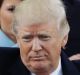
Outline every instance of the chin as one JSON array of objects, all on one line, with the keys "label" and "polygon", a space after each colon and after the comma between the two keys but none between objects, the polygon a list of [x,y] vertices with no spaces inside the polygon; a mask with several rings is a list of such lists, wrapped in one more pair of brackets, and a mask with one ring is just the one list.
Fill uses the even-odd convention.
[{"label": "chin", "polygon": [[44,62],[46,63],[42,62],[33,62],[35,63],[31,63],[29,67],[32,72],[41,72],[48,71],[49,67],[50,67],[48,63]]}]

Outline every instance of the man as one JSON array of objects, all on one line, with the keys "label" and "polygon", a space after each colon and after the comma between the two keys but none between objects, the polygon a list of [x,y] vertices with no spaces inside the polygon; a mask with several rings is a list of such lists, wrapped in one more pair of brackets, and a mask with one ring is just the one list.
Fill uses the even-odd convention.
[{"label": "man", "polygon": [[[5,54],[3,55],[3,52],[0,53],[2,58],[2,54],[3,56],[5,58],[0,60],[3,62],[0,65],[1,66],[1,70],[0,70],[1,75],[80,75],[80,74],[75,66],[70,62],[66,59],[66,55],[62,52],[61,54],[61,48],[64,47],[67,42],[69,29],[69,26],[67,22],[65,14],[64,7],[61,1],[59,0],[25,0],[16,8],[14,14],[14,18],[12,26],[13,26],[12,28],[17,40],[18,46],[19,44],[20,52],[20,57],[19,54],[19,49],[16,48],[11,54],[10,50],[9,53],[5,53],[5,48],[3,50]],[[9,60],[6,60],[6,64],[4,61],[5,59],[7,59]],[[15,50],[18,52],[14,52]],[[10,59],[12,58],[13,60]],[[8,57],[9,55],[9,58]],[[6,66],[8,67],[5,67]]]}]

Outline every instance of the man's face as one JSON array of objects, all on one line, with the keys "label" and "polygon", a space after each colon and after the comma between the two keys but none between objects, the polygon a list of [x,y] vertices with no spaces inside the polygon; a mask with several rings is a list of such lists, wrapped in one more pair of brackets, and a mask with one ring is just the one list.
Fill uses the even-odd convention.
[{"label": "man's face", "polygon": [[20,28],[16,30],[18,30],[17,39],[17,41],[19,45],[20,49],[20,53],[22,61],[27,68],[33,72],[42,72],[46,71],[44,72],[48,71],[46,72],[53,70],[53,71],[57,68],[59,60],[61,49],[61,45],[62,41],[60,37],[59,32],[56,26],[56,23],[47,23],[43,24],[36,24],[28,26],[23,26],[23,27],[21,26],[17,28]]}]

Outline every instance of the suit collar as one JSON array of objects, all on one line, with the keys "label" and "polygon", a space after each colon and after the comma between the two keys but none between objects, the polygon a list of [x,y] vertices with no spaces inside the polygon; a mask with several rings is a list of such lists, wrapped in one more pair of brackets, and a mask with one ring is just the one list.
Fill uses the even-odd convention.
[{"label": "suit collar", "polygon": [[79,75],[80,73],[79,74],[78,70],[74,64],[67,59],[68,58],[64,52],[62,50],[61,57],[61,61],[62,67],[63,75]]},{"label": "suit collar", "polygon": [[[63,75],[80,75],[80,72],[79,74],[78,69],[74,66],[75,65],[66,58],[68,58],[64,52],[62,50],[61,57],[61,62]],[[27,68],[25,67],[21,61],[20,56],[16,59],[18,60],[12,65],[8,71],[8,75],[31,75]]]},{"label": "suit collar", "polygon": [[12,67],[8,70],[8,73],[11,75],[31,75],[27,68],[24,66],[19,56],[17,60]]}]

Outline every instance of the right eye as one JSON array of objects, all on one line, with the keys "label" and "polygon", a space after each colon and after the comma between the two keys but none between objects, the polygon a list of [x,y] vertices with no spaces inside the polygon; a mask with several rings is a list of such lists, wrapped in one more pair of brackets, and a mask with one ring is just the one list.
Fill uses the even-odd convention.
[{"label": "right eye", "polygon": [[15,10],[15,6],[11,6],[8,8],[8,12],[9,11],[13,12]]},{"label": "right eye", "polygon": [[24,36],[23,38],[24,42],[30,42],[32,40],[33,36],[29,35],[28,36]]}]

